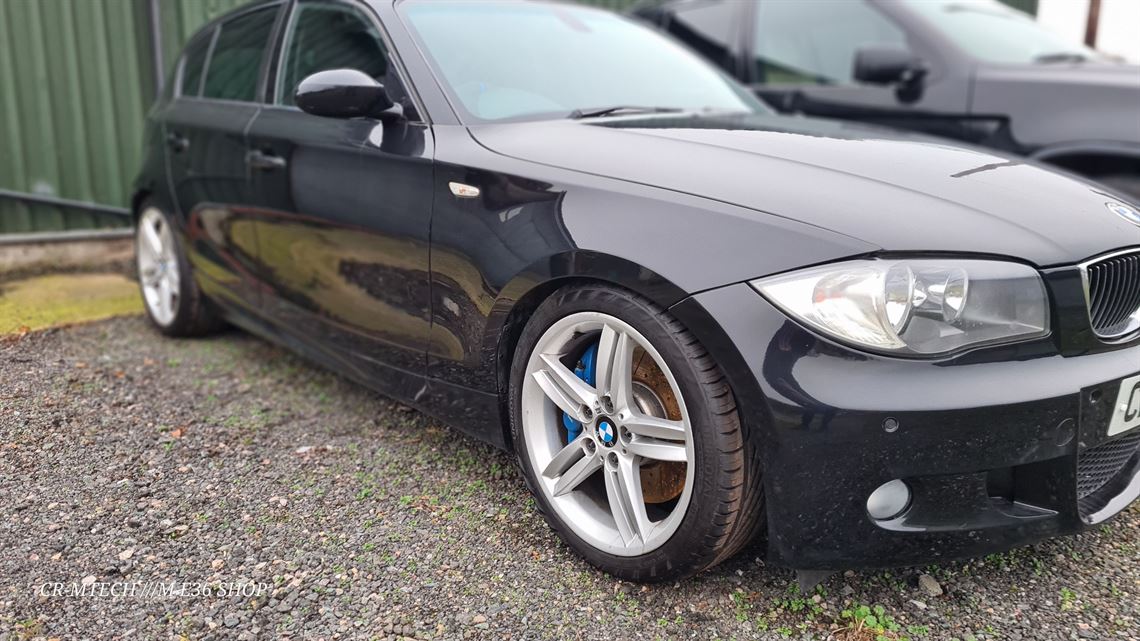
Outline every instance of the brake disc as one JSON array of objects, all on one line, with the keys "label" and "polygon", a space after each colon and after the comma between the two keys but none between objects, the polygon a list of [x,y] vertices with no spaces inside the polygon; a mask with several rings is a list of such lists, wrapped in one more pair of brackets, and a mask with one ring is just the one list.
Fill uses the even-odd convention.
[{"label": "brake disc", "polygon": [[[675,395],[668,380],[656,363],[642,348],[636,348],[633,357],[635,367],[633,373],[633,396],[639,410],[647,415],[672,420],[681,420],[680,408]],[[643,497],[647,503],[658,504],[673,500],[680,496],[684,488],[686,472],[686,463],[654,461],[642,463],[640,470]]]}]

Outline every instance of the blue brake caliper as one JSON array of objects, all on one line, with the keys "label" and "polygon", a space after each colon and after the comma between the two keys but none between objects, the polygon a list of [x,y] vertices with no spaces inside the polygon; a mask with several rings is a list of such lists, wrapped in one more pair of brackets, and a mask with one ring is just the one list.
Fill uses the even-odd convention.
[{"label": "blue brake caliper", "polygon": [[[585,350],[574,369],[574,374],[591,386],[596,385],[596,360],[598,343],[594,343]],[[562,418],[563,424],[567,432],[567,443],[572,442],[582,433],[583,425],[563,412]]]}]

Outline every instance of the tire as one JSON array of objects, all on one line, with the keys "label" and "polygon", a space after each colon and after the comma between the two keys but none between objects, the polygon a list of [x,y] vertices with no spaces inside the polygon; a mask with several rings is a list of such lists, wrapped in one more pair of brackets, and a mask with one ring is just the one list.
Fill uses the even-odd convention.
[{"label": "tire", "polygon": [[140,290],[148,318],[159,331],[171,337],[187,337],[200,336],[219,330],[224,324],[220,316],[202,293],[193,277],[190,264],[178,238],[178,234],[169,214],[147,200],[141,204],[135,230],[136,265]]},{"label": "tire", "polygon": [[[560,289],[538,307],[523,331],[513,357],[509,394],[512,438],[524,478],[547,522],[563,541],[594,566],[621,579],[640,582],[672,581],[691,576],[733,555],[752,540],[763,524],[764,508],[757,452],[738,416],[734,396],[720,368],[692,334],[663,309],[634,294],[615,288],[592,285]],[[563,417],[583,388],[566,379],[557,364],[570,368],[582,343],[596,346],[595,386],[585,385],[601,398],[591,422],[582,421],[582,436],[572,437]],[[687,430],[683,440],[658,440],[657,434],[679,435],[678,426]],[[656,374],[641,380],[647,357]],[[624,364],[631,359],[629,384],[624,386]],[[642,455],[646,452],[664,456],[665,464]],[[679,495],[672,480],[685,477]],[[644,514],[636,510],[637,498],[643,499]],[[584,409],[577,409],[577,418],[590,418]],[[684,468],[678,468],[681,452],[685,452]],[[655,405],[670,392],[676,397]],[[551,355],[566,353],[560,361]]]}]

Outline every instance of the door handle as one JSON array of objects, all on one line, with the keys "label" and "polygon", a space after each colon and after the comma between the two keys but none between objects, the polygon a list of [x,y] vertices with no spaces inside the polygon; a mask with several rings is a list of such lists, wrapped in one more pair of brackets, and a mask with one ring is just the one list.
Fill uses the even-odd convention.
[{"label": "door handle", "polygon": [[247,153],[246,158],[246,162],[249,167],[253,169],[266,170],[274,170],[286,168],[287,164],[286,158],[270,153],[255,150]]},{"label": "door handle", "polygon": [[166,142],[169,148],[176,153],[181,153],[187,150],[190,144],[189,139],[182,135],[176,132],[171,132],[166,135]]}]

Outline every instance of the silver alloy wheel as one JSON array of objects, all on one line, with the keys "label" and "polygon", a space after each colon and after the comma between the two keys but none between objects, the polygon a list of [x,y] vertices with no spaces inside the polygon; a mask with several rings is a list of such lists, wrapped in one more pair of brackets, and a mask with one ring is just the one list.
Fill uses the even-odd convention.
[{"label": "silver alloy wheel", "polygon": [[[689,505],[694,481],[695,456],[691,425],[683,397],[674,377],[655,348],[633,327],[613,316],[595,312],[577,312],[558,321],[542,335],[529,358],[521,389],[521,423],[531,468],[539,475],[537,484],[558,516],[574,533],[595,548],[617,556],[638,556],[664,545],[677,530]],[[644,413],[635,398],[633,354],[640,346],[666,377],[680,408],[680,421]],[[685,463],[684,488],[670,509],[654,507],[656,519],[651,517],[642,493],[640,468],[644,460]],[[579,378],[562,361],[579,336],[599,335],[595,388]],[[583,424],[582,435],[567,445],[561,424],[561,411]],[[597,473],[603,475],[604,493],[587,482]]]},{"label": "silver alloy wheel", "polygon": [[173,323],[179,305],[180,291],[180,273],[174,245],[174,236],[165,218],[158,209],[151,207],[143,211],[139,219],[136,235],[136,247],[138,274],[147,308],[155,322],[164,327]]}]

